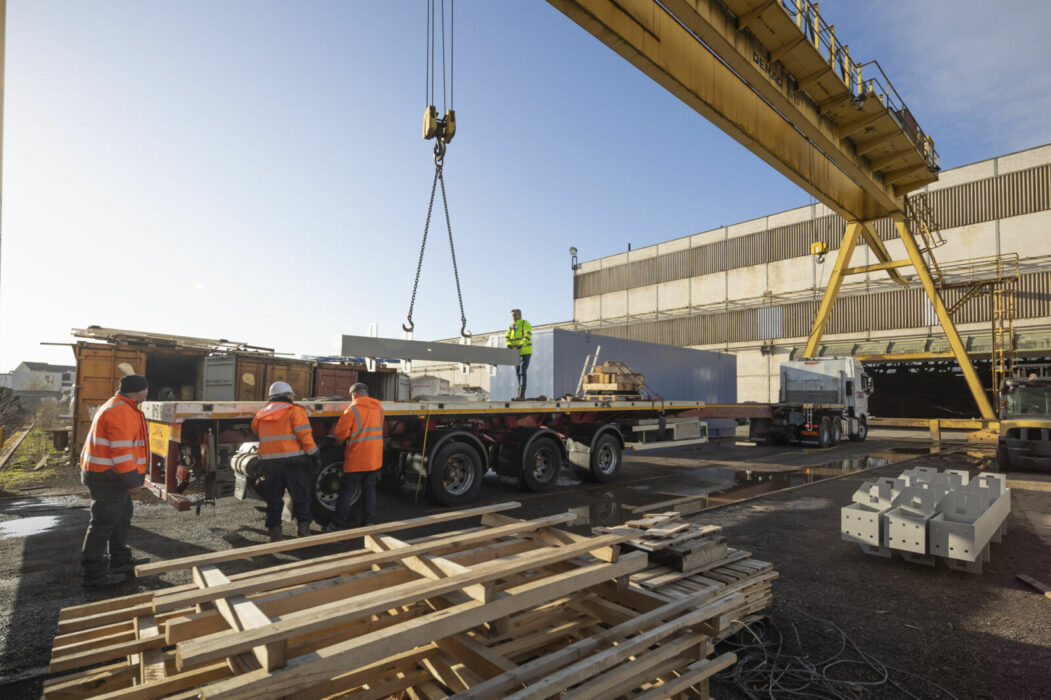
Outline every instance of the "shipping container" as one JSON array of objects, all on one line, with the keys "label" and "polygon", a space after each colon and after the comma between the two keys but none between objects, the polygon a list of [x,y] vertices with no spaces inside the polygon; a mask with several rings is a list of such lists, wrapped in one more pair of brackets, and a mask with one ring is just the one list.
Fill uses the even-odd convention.
[{"label": "shipping container", "polygon": [[190,401],[202,399],[205,369],[205,351],[196,349],[79,342],[73,348],[76,361],[76,373],[73,408],[73,442],[75,454],[79,452],[88,431],[96,409],[108,400],[116,391],[121,377],[130,374],[140,374],[146,377],[149,384],[148,400],[175,400]]},{"label": "shipping container", "polygon": [[285,381],[291,385],[298,398],[313,396],[313,362],[249,354],[225,354],[206,357],[204,364],[204,390],[202,399],[212,401],[261,401],[267,398],[269,386],[275,381]]},{"label": "shipping container", "polygon": [[359,370],[360,366],[331,363],[319,363],[315,370],[314,395],[318,397],[338,397],[350,399],[350,387],[359,381]]}]

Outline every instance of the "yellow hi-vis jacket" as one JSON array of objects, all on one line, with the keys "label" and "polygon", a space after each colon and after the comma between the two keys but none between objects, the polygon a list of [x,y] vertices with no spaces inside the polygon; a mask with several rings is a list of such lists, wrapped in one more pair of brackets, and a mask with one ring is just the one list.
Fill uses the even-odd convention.
[{"label": "yellow hi-vis jacket", "polygon": [[532,351],[532,328],[530,323],[524,319],[520,319],[516,322],[511,324],[508,329],[506,335],[506,347],[520,349],[520,355],[531,355]]},{"label": "yellow hi-vis jacket", "polygon": [[274,400],[258,412],[252,422],[251,428],[259,438],[258,455],[264,460],[289,458],[304,455],[313,455],[319,452],[314,442],[312,431],[305,409],[299,405],[283,400]]}]

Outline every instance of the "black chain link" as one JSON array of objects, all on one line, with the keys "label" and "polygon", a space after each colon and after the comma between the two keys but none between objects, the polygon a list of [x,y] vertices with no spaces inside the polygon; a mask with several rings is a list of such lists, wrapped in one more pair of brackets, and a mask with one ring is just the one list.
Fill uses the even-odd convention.
[{"label": "black chain link", "polygon": [[439,123],[439,128],[434,148],[435,174],[432,186],[415,279],[407,317],[408,323],[403,325],[403,331],[412,332],[414,328],[412,317],[430,224],[437,185],[441,181],[441,190],[450,246],[455,281],[461,315],[461,337],[471,337],[471,333],[465,330],[467,323],[464,310],[455,252],[443,175],[443,162],[445,151],[445,144],[442,140],[443,123]]}]

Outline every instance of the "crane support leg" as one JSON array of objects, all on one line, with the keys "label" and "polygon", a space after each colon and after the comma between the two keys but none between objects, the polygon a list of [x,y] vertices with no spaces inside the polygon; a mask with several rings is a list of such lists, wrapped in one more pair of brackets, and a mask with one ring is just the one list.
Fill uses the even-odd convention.
[{"label": "crane support leg", "polygon": [[847,273],[852,256],[857,244],[859,236],[865,235],[866,223],[861,221],[849,221],[837,256],[833,271],[828,283],[816,318],[805,349],[803,356],[809,358],[814,356],[825,330],[833,306],[844,278]]},{"label": "crane support leg", "polygon": [[902,215],[896,213],[893,217],[895,227],[905,247],[949,342],[952,351],[960,367],[975,400],[982,418],[988,420],[996,419],[992,406],[981,384],[951,317],[939,294],[928,267],[915,240]]}]

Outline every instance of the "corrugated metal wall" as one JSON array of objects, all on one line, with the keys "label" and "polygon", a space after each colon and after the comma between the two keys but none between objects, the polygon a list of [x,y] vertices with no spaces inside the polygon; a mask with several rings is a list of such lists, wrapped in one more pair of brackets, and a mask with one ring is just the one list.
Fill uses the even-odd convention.
[{"label": "corrugated metal wall", "polygon": [[[823,217],[692,248],[575,276],[574,281],[574,298],[578,299],[643,286],[808,255],[812,241],[825,241],[831,250],[838,249],[845,223],[838,214]],[[1051,164],[947,188],[927,195],[930,205],[941,228],[946,229],[1045,210],[1051,208]],[[898,237],[890,218],[875,221],[874,228],[882,240]]]},{"label": "corrugated metal wall", "polygon": [[[804,337],[808,335],[820,303],[815,300],[782,305],[615,325],[593,330],[596,334],[672,345],[685,346],[756,341],[781,337]],[[858,333],[936,325],[925,292],[920,288],[910,288],[857,296],[839,298],[833,308],[826,330],[827,334]],[[1015,319],[1039,318],[1051,315],[1051,272],[1022,274],[1015,292]],[[956,324],[987,323],[990,317],[988,297],[981,296],[970,300],[952,315]],[[949,307],[964,295],[964,290],[947,290],[942,296]],[[773,334],[779,320],[780,334]]]}]

